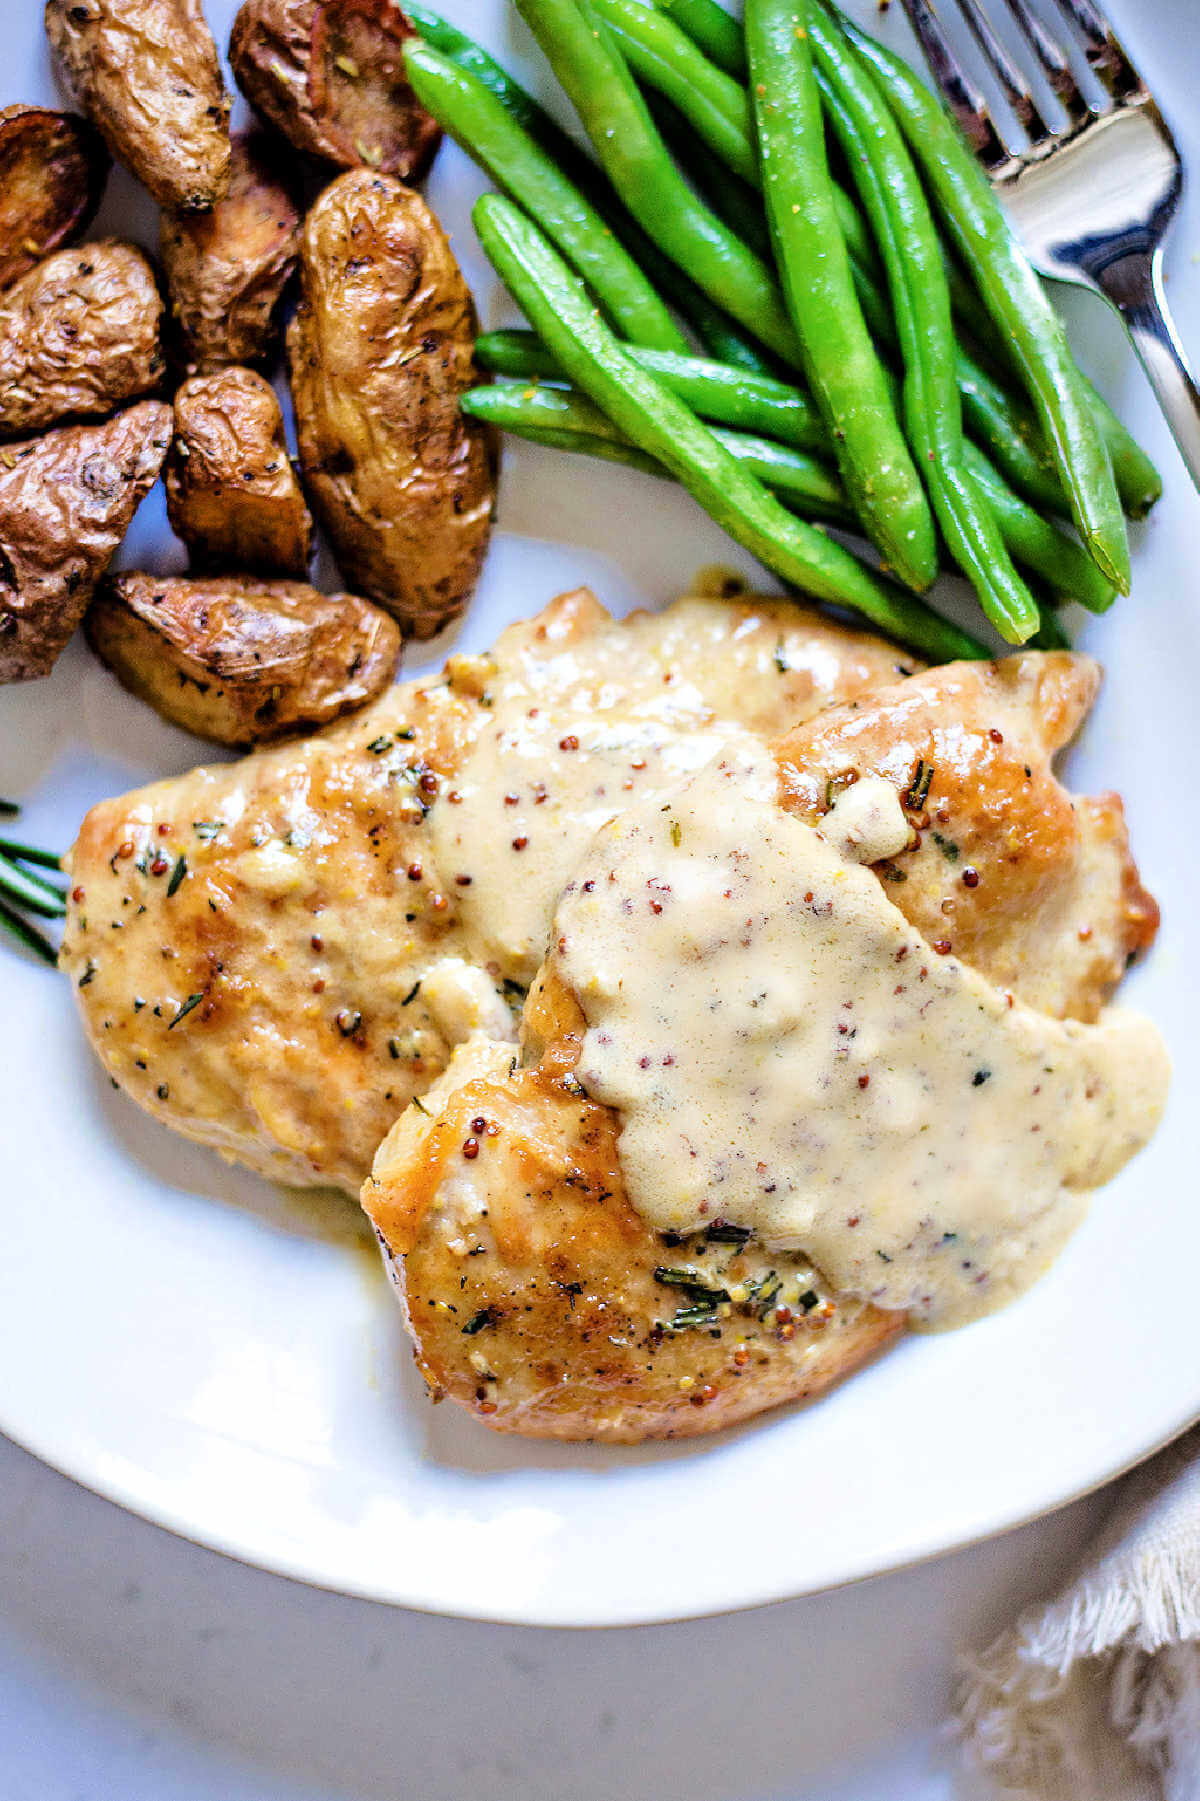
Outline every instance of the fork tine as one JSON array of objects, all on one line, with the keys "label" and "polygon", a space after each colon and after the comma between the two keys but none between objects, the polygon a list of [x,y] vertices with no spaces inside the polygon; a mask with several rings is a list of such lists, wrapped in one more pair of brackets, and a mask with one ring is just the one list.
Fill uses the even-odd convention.
[{"label": "fork tine", "polygon": [[1092,0],[1057,0],[1059,7],[1073,22],[1083,38],[1088,63],[1106,90],[1119,100],[1145,95],[1146,91],[1143,81],[1117,39],[1107,19]]},{"label": "fork tine", "polygon": [[1050,85],[1072,124],[1081,123],[1091,110],[1076,81],[1066,54],[1057,40],[1028,9],[1025,0],[1006,0],[1007,7],[1019,31],[1032,49]]},{"label": "fork tine", "polygon": [[904,8],[938,86],[977,158],[990,171],[1012,161],[1012,155],[999,136],[982,95],[963,71],[946,37],[930,0],[903,0]]},{"label": "fork tine", "polygon": [[986,61],[996,77],[1018,121],[1034,144],[1043,143],[1051,134],[1026,79],[1001,42],[979,0],[959,0],[959,4],[971,31]]}]

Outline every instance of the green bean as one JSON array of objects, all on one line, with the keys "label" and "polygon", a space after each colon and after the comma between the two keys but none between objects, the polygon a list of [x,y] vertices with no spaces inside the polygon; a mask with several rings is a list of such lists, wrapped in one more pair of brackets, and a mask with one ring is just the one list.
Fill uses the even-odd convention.
[{"label": "green bean", "polygon": [[729,534],[783,578],[821,599],[856,610],[883,630],[935,660],[987,655],[978,642],[907,594],[876,576],[842,547],[788,513],[667,388],[634,362],[598,315],[585,290],[531,222],[503,198],[486,194],[477,202],[472,216],[485,253],[565,372],[639,448],[661,461]]},{"label": "green bean", "polygon": [[[810,397],[802,390],[778,380],[732,368],[718,361],[626,346],[629,357],[651,373],[701,417],[832,459],[832,450],[823,421]],[[476,344],[476,359],[480,367],[509,377],[564,381],[563,371],[532,332],[499,331],[481,335]]]},{"label": "green bean", "polygon": [[[462,411],[477,419],[520,436],[527,436],[530,430],[555,431],[624,444],[631,442],[595,404],[574,390],[506,382],[468,390],[461,398]],[[808,516],[845,522],[853,517],[843,488],[828,466],[803,452],[761,436],[714,428],[713,436],[741,465]]]},{"label": "green bean", "polygon": [[[617,17],[634,21],[642,38],[648,35],[643,19],[653,20],[654,56],[640,52],[631,29],[613,32],[619,48],[638,79],[668,101],[691,129],[686,133],[663,130],[669,146],[686,171],[698,166],[702,173],[700,188],[726,223],[759,250],[758,238],[766,227],[745,189],[762,190],[750,94],[743,83],[729,79],[697,53],[695,46],[668,20],[649,11],[639,0],[593,0],[613,28]],[[834,182],[834,202],[850,256],[867,271],[877,270],[878,259],[869,229],[849,193]],[[707,151],[742,179],[739,209],[726,210],[713,195],[715,172],[702,153]],[[651,105],[651,113],[662,130],[659,112]]]},{"label": "green bean", "polygon": [[994,378],[960,346],[957,364],[957,377],[966,426],[971,436],[987,449],[1008,480],[1028,499],[1057,513],[1070,511],[1056,468],[1031,412],[1006,394]]},{"label": "green bean", "polygon": [[1052,606],[1043,605],[1040,610],[1040,618],[1039,629],[1028,642],[1028,648],[1044,651],[1071,650],[1071,641]]},{"label": "green bean", "polygon": [[866,531],[888,563],[908,585],[919,591],[930,586],[937,573],[937,545],[933,519],[895,412],[888,386],[856,294],[850,260],[838,227],[826,157],[824,129],[809,40],[797,24],[797,0],[747,0],[746,33],[767,209],[788,307],[802,346],[807,379],[832,435],[845,487]]},{"label": "green bean", "polygon": [[887,271],[904,368],[903,409],[909,443],[920,464],[939,525],[955,561],[972,583],[987,616],[1007,642],[1024,643],[1038,629],[1038,607],[1012,564],[997,522],[966,465],[949,288],[937,235],[919,177],[896,124],[877,89],[818,0],[809,0],[805,16],[824,113],[851,167]]},{"label": "green bean", "polygon": [[1134,519],[1144,518],[1161,498],[1163,487],[1161,475],[1156,466],[1086,375],[1080,375],[1084,389],[1089,397],[1098,426],[1107,446],[1117,487],[1125,510]]},{"label": "green bean", "polygon": [[404,9],[422,39],[461,69],[473,75],[491,93],[593,203],[597,205],[596,185],[604,180],[596,164],[576,142],[479,44],[423,4],[413,3]]},{"label": "green bean", "polygon": [[405,67],[411,87],[422,104],[500,186],[537,218],[544,230],[590,287],[625,338],[661,349],[685,350],[688,345],[673,318],[637,264],[617,242],[603,219],[503,105],[475,76],[455,64],[417,37],[404,46]]},{"label": "green bean", "polygon": [[[1078,375],[1099,429],[1108,448],[1117,489],[1126,514],[1135,520],[1145,517],[1162,496],[1162,480],[1158,469],[1083,371]],[[980,343],[999,346],[997,360],[1008,371],[1020,375],[1002,340],[998,341],[988,314],[974,287],[953,259],[947,258],[954,312]],[[1039,457],[1052,472],[1053,460],[1029,415],[1026,437],[1037,444]],[[1051,504],[1064,505],[1060,482],[1055,481],[1058,493],[1051,496]]]},{"label": "green bean", "polygon": [[[839,519],[847,513],[844,493],[811,459],[831,452],[825,432],[808,401],[813,437],[788,446],[772,436],[772,424],[789,410],[775,407],[772,388],[806,403],[807,397],[778,383],[748,383],[739,373],[704,361],[627,347],[630,358],[652,373],[703,417],[742,429],[714,435],[784,500],[799,496],[811,516]],[[634,448],[609,419],[571,390],[524,386],[528,381],[565,381],[563,369],[533,333],[509,331],[484,335],[475,346],[479,366],[522,381],[472,390],[462,399],[464,410],[520,437],[597,456],[592,445],[566,441],[576,437],[626,445],[632,456],[610,458],[663,476],[663,467]],[[1015,560],[1044,577],[1054,594],[1077,600],[1096,613],[1108,609],[1116,594],[1081,547],[1016,496],[977,447],[967,444],[964,454],[972,475],[990,504],[1006,547]],[[756,389],[760,386],[772,404],[763,410]],[[793,460],[795,449],[808,450],[809,456]]]},{"label": "green bean", "polygon": [[652,90],[645,95],[649,112],[669,151],[701,197],[730,229],[736,232],[756,255],[769,263],[773,253],[760,194],[711,149],[703,137],[694,130],[691,121],[674,104]]},{"label": "green bean", "polygon": [[1020,563],[1043,577],[1055,595],[1074,599],[1096,614],[1104,612],[1113,604],[1117,592],[1080,545],[1039,514],[1008,486],[989,460],[974,444],[966,443],[964,456],[972,477],[991,508],[1010,553]]},{"label": "green bean", "polygon": [[593,147],[624,204],[661,249],[718,305],[790,365],[800,364],[800,348],[772,271],[696,197],[668,155],[639,92],[602,19],[587,0],[515,0],[578,113]]},{"label": "green bean", "polygon": [[973,271],[996,331],[1007,336],[1054,459],[1082,539],[1103,572],[1124,593],[1130,588],[1129,540],[1108,452],[1059,319],[1018,242],[989,183],[942,104],[900,60],[848,22],[846,31],[879,83],[924,174],[961,261]]},{"label": "green bean", "polygon": [[57,967],[58,954],[51,942],[2,900],[0,900],[0,929],[6,932],[25,948],[51,967]]},{"label": "green bean", "polygon": [[682,29],[716,65],[730,75],[742,77],[747,70],[743,35],[738,25],[715,0],[656,0],[659,10],[672,16]]},{"label": "green bean", "polygon": [[748,184],[758,184],[757,155],[746,122],[745,89],[715,66],[671,20],[637,0],[591,0],[596,11],[603,18],[621,54],[639,82],[650,87],[680,109],[715,152]]},{"label": "green bean", "polygon": [[[1007,463],[1006,472],[1022,491],[1058,510],[1069,510],[1062,484],[1054,475],[1054,458],[1032,419],[993,382],[990,394],[983,401],[973,378],[979,367],[964,350],[965,366],[960,372],[960,382],[969,425],[989,442],[996,458]],[[1135,519],[1146,515],[1162,495],[1162,480],[1156,466],[1084,374],[1079,375],[1110,455],[1116,485],[1125,511]],[[975,288],[953,257],[946,257],[954,315],[981,343],[997,342],[990,314]],[[745,71],[744,44],[738,26],[722,13],[728,27],[725,55],[718,57],[692,26],[687,5],[673,5],[670,0],[656,0],[661,10],[675,15],[683,31],[729,74],[739,75]],[[873,267],[869,233],[849,198],[839,188],[836,195],[840,221],[853,261],[865,270]],[[1016,430],[1020,439],[1007,457],[1004,442],[992,433]],[[977,397],[986,411],[972,412]],[[873,318],[867,302],[863,302],[869,324]],[[1042,480],[1042,466],[1052,479]],[[734,108],[730,116],[736,120],[741,116]],[[691,120],[698,132],[702,128],[696,119]],[[1005,408],[1012,409],[1006,426]],[[1013,369],[1013,357],[1003,359]],[[732,105],[727,91],[723,103]]]},{"label": "green bean", "polygon": [[417,4],[407,10],[423,39],[459,67],[476,77],[572,181],[660,292],[692,326],[710,354],[744,368],[769,373],[774,365],[752,340],[670,260],[662,254],[620,204],[602,169],[514,79],[479,45],[425,6]]}]

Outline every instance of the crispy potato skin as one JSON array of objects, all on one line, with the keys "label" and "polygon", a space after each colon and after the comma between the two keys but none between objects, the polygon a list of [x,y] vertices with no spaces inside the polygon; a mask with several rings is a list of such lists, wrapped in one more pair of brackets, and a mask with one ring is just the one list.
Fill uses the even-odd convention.
[{"label": "crispy potato skin", "polygon": [[240,746],[264,743],[323,725],[366,704],[391,682],[401,644],[396,626],[381,610],[349,594],[327,596],[303,583],[258,581],[247,577],[161,578],[134,572],[106,581],[88,611],[85,627],[90,645],[127,686],[175,724],[218,743]]},{"label": "crispy potato skin", "polygon": [[272,359],[279,342],[279,302],[297,263],[300,215],[280,158],[263,133],[236,134],[233,138],[228,193],[207,213],[164,211],[160,223],[160,254],[167,282],[174,346],[190,373],[204,373],[232,364],[258,365]]},{"label": "crispy potato skin", "polygon": [[308,216],[302,237],[300,305],[288,331],[288,353],[302,471],[309,495],[348,583],[393,611],[408,635],[430,637],[460,614],[477,580],[490,536],[495,496],[494,460],[489,436],[459,414],[458,396],[474,379],[475,308],[446,238],[421,198],[393,179],[362,170],[343,175],[325,190]]},{"label": "crispy potato skin", "polygon": [[225,192],[229,174],[229,98],[224,88],[217,52],[197,0],[46,0],[46,32],[76,98],[112,149],[162,206],[189,209],[209,209]]},{"label": "crispy potato skin", "polygon": [[233,367],[189,380],[176,394],[174,405],[175,434],[165,469],[167,509],[170,525],[188,545],[194,567],[304,577],[312,552],[313,522],[288,455],[280,406],[270,383],[251,369]]},{"label": "crispy potato skin", "polygon": [[245,0],[235,20],[228,51],[237,83],[257,112],[300,150],[344,168],[366,166],[415,182],[426,172],[441,141],[441,129],[416,98],[406,78],[402,51],[415,30],[394,0]]},{"label": "crispy potato skin", "polygon": [[170,438],[171,408],[150,400],[132,407],[100,425],[63,427],[34,440],[0,447],[0,683],[28,680],[48,675],[84,612],[94,588],[126,530],[137,506],[157,478]]},{"label": "crispy potato skin", "polygon": [[39,263],[0,297],[0,436],[24,436],[65,420],[105,416],[124,404],[158,390],[166,370],[160,335],[162,303],[149,262],[136,246],[110,238],[59,252]]},{"label": "crispy potato skin", "polygon": [[87,227],[99,204],[111,162],[99,134],[79,115],[19,104],[0,109],[0,291],[29,271],[40,258],[76,240]]}]

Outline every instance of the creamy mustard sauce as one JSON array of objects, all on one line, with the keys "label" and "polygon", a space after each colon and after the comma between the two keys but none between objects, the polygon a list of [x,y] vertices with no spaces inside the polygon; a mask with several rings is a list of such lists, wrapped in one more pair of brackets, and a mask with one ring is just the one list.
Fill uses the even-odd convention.
[{"label": "creamy mustard sauce", "polygon": [[818,831],[780,811],[773,760],[747,739],[673,790],[634,807],[604,828],[577,869],[556,913],[557,968],[579,999],[588,1025],[577,1074],[592,1096],[621,1111],[621,1163],[632,1205],[655,1229],[688,1232],[720,1218],[754,1230],[770,1245],[805,1251],[836,1287],[933,1326],[963,1323],[1024,1290],[1047,1265],[1083,1216],[1089,1191],[1112,1177],[1156,1128],[1170,1075],[1161,1037],[1148,1019],[1111,1009],[1094,1026],[1054,1020],[1010,999],[952,956],[939,956],[891,904],[864,862],[897,852],[909,831],[892,785],[872,778],[846,791]]},{"label": "creamy mustard sauce", "polygon": [[451,804],[443,794],[428,816],[430,853],[445,891],[454,893],[458,922],[475,958],[504,978],[527,986],[544,957],[555,906],[583,851],[600,825],[632,804],[659,794],[748,731],[770,738],[837,698],[912,670],[883,644],[820,629],[788,612],[786,604],[757,603],[739,619],[726,605],[697,599],[681,601],[666,614],[637,616],[540,661],[533,675],[522,662],[504,668],[490,657],[451,660],[451,682],[468,681],[487,709],[487,718],[453,775]]}]

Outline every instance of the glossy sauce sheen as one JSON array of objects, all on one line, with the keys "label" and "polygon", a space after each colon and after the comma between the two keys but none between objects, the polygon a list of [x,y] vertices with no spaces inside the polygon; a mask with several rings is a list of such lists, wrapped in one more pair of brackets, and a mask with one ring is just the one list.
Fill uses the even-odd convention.
[{"label": "glossy sauce sheen", "polygon": [[1017,1003],[956,958],[939,955],[889,901],[864,861],[895,854],[909,833],[895,787],[874,778],[848,790],[817,830],[780,810],[774,762],[748,740],[672,791],[627,812],[602,830],[557,910],[557,969],[580,1000],[588,1025],[577,1073],[591,1096],[621,1111],[620,1158],[631,1203],[652,1227],[685,1233],[720,1218],[754,1230],[771,1245],[804,1248],[837,1289],[907,1313],[914,1324],[958,1325],[1024,1290],[1040,1274],[1084,1215],[1088,1192],[1111,1178],[1154,1131],[1165,1101],[1169,1063],[1156,1027],[1136,1014],[1108,1009],[1095,1026],[1056,1020]]}]

